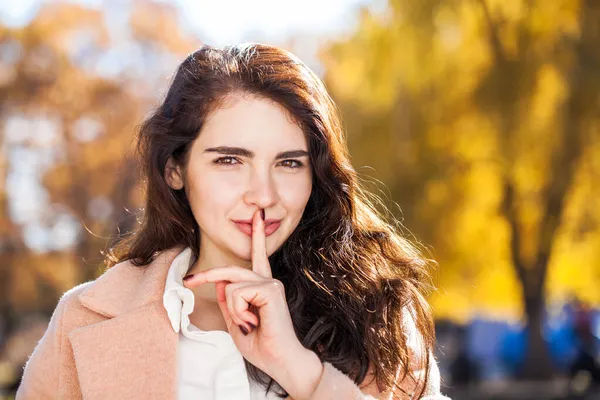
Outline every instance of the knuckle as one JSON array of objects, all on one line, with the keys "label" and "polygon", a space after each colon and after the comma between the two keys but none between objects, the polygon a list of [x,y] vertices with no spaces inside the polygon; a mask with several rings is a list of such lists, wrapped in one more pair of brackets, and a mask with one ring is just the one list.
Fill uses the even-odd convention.
[{"label": "knuckle", "polygon": [[272,279],[271,282],[271,287],[283,293],[285,292],[285,288],[283,283],[280,280],[276,279]]}]

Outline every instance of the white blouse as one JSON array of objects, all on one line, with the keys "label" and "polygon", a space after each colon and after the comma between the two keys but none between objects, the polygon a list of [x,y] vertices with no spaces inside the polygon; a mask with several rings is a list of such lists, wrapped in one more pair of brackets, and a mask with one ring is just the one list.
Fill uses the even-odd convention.
[{"label": "white blouse", "polygon": [[192,252],[190,248],[186,248],[173,261],[168,271],[166,285],[163,297],[163,303],[174,331],[179,333],[178,360],[178,399],[183,400],[211,399],[220,400],[279,400],[272,388],[267,397],[265,393],[266,389],[256,383],[248,377],[245,367],[244,360],[234,343],[229,333],[222,331],[204,331],[190,323],[189,315],[194,310],[194,295],[191,290],[183,286],[183,278],[189,269]]}]

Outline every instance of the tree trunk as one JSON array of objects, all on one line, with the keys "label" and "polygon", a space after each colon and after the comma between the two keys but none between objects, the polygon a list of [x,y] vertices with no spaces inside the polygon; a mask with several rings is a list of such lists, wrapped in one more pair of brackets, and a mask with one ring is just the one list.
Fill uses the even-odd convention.
[{"label": "tree trunk", "polygon": [[527,337],[525,362],[519,376],[523,380],[542,380],[546,381],[553,377],[554,372],[553,363],[550,357],[548,347],[543,336],[543,325],[545,310],[545,297],[542,290],[536,294],[524,294],[525,298],[525,313],[528,321],[527,326]]}]

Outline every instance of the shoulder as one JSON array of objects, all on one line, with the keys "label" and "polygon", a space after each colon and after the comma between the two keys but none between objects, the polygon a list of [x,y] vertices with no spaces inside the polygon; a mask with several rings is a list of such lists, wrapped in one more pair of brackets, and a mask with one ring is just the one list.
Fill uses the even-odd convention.
[{"label": "shoulder", "polygon": [[123,261],[108,269],[95,279],[77,285],[62,294],[58,302],[53,318],[58,318],[63,325],[75,327],[100,320],[96,314],[101,314],[104,318],[109,316],[89,306],[94,303],[99,294],[104,294],[107,299],[113,297],[111,292],[115,294],[120,291],[129,291],[126,286],[136,286],[137,276],[141,273],[141,269],[132,265],[130,261]]},{"label": "shoulder", "polygon": [[[408,306],[403,309],[402,318],[402,322],[407,349],[409,357],[409,367],[410,375],[403,377],[401,365],[396,372],[396,383],[405,391],[409,393],[416,392],[427,376],[427,383],[424,393],[425,396],[434,396],[439,395],[441,386],[439,369],[436,361],[433,355],[432,349],[427,350],[424,346],[424,339],[415,322],[415,312],[412,307]],[[361,383],[360,387],[363,393],[375,396],[381,396],[375,382],[374,366],[371,361],[366,378]],[[392,391],[386,393],[391,396]],[[398,397],[392,397],[394,400]]]},{"label": "shoulder", "polygon": [[110,268],[105,270],[100,276],[93,280],[81,283],[73,287],[62,294],[57,305],[67,308],[77,305],[80,301],[80,296],[94,290],[98,287],[103,285],[107,281],[111,281],[115,279],[120,279],[128,277],[126,276],[136,274],[135,269],[128,260],[119,263]]},{"label": "shoulder", "polygon": [[103,275],[94,280],[85,282],[77,285],[62,294],[58,302],[52,317],[55,321],[55,325],[60,328],[61,334],[66,334],[73,329],[79,327],[105,319],[100,317],[97,313],[85,306],[85,294],[92,291],[98,286]]},{"label": "shoulder", "polygon": [[129,260],[123,261],[108,269],[101,275],[97,279],[77,285],[63,294],[52,318],[57,318],[64,323],[66,328],[73,328],[97,322],[123,314],[156,301],[162,301],[167,273],[170,265],[174,258],[181,252],[182,248],[173,248],[157,253],[155,258],[150,264],[142,266],[136,266]]},{"label": "shoulder", "polygon": [[130,260],[123,261],[106,270],[102,275],[81,290],[75,290],[71,296],[76,298],[84,308],[108,318],[112,318],[157,301],[162,301],[169,267],[176,256],[181,253],[182,249],[178,247],[157,253],[155,257],[149,264],[137,266]]},{"label": "shoulder", "polygon": [[95,284],[96,280],[93,280],[79,284],[63,293],[60,298],[58,302],[57,308],[69,308],[79,302],[79,295],[84,292]]},{"label": "shoulder", "polygon": [[403,320],[405,329],[406,343],[409,354],[410,364],[409,368],[413,371],[414,375],[418,382],[422,382],[426,380],[427,383],[424,389],[424,396],[433,396],[431,397],[440,396],[441,379],[438,365],[433,353],[433,349],[425,347],[425,341],[415,322],[416,318],[414,308],[410,307],[406,307],[404,311]]},{"label": "shoulder", "polygon": [[90,281],[79,284],[62,294],[52,314],[47,331],[44,335],[49,336],[52,334],[60,336],[64,333],[65,321],[71,321],[74,317],[77,321],[80,307],[79,295],[89,288],[95,281]]}]

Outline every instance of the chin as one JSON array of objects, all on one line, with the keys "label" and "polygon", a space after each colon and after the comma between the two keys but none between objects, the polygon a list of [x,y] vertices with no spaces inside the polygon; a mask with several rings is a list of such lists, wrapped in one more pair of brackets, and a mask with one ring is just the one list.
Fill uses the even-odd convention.
[{"label": "chin", "polygon": [[236,259],[241,260],[239,261],[250,262],[251,260],[251,253],[249,252],[241,252],[238,250],[231,250],[231,255],[232,253],[235,258]]},{"label": "chin", "polygon": [[230,249],[231,253],[233,253],[237,258],[241,260],[250,262],[252,257],[252,253],[250,248],[245,249],[243,248],[239,248],[235,249]]},{"label": "chin", "polygon": [[[237,244],[236,242],[236,247],[229,247],[228,250],[236,257],[242,260],[247,261],[251,261],[252,255],[252,238],[245,236],[244,239],[246,240],[240,240]],[[284,236],[286,238],[283,240],[278,236],[279,232],[275,232],[274,234],[268,237],[266,242],[267,252],[267,257],[269,257],[282,247],[285,241],[289,237],[291,233]]]}]

